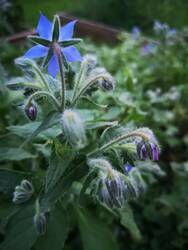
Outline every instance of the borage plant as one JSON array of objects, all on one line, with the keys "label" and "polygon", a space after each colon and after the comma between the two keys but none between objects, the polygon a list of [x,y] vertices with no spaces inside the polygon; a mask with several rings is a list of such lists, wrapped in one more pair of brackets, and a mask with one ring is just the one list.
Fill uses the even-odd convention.
[{"label": "borage plant", "polygon": [[[72,38],[75,20],[61,28],[59,18],[56,14],[52,24],[41,14],[40,20],[37,29],[38,36],[29,37],[36,45],[23,56],[15,61],[23,71],[25,76],[12,79],[7,84],[9,88],[23,91],[24,99],[21,105],[28,121],[25,125],[9,126],[8,130],[15,136],[25,139],[16,150],[18,159],[23,161],[21,165],[12,164],[8,172],[4,168],[1,172],[1,176],[10,179],[11,183],[7,181],[9,188],[3,190],[5,194],[12,194],[12,203],[13,207],[7,218],[1,223],[2,230],[5,234],[5,239],[2,245],[2,249],[19,249],[62,249],[69,234],[74,240],[68,241],[71,247],[77,247],[74,233],[78,225],[82,238],[84,249],[117,249],[117,243],[104,221],[110,223],[115,219],[121,219],[121,224],[128,228],[135,238],[140,238],[139,232],[134,223],[128,201],[137,198],[146,188],[144,177],[149,173],[161,174],[160,168],[151,161],[158,161],[160,149],[156,138],[150,128],[133,128],[120,126],[117,121],[109,121],[101,118],[101,111],[109,110],[106,106],[96,103],[92,99],[92,94],[100,89],[104,91],[113,91],[115,87],[114,78],[103,68],[98,66],[95,56],[87,55],[82,58],[75,46],[81,39]],[[44,57],[40,67],[31,59]],[[81,65],[72,65],[68,63],[81,60]],[[44,72],[47,65],[49,74]]]}]

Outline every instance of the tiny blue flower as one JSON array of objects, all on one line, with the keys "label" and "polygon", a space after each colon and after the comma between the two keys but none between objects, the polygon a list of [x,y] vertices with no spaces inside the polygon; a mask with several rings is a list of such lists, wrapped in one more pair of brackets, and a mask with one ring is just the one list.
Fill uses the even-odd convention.
[{"label": "tiny blue flower", "polygon": [[132,30],[132,34],[131,32],[132,36],[132,38],[136,40],[137,39],[139,38],[140,34],[141,33],[139,28],[136,26],[134,26]]},{"label": "tiny blue flower", "polygon": [[46,57],[46,61],[48,57],[48,70],[49,74],[55,77],[59,71],[58,56],[58,52],[62,55],[66,62],[70,62],[81,61],[82,58],[79,52],[73,44],[79,43],[81,39],[76,39],[72,38],[75,24],[76,20],[70,22],[61,28],[60,24],[59,17],[55,16],[54,20],[55,21],[51,22],[41,13],[36,31],[39,36],[31,36],[29,37],[32,41],[36,43],[37,45],[28,50],[25,54],[24,57],[33,59],[38,58]]},{"label": "tiny blue flower", "polygon": [[141,49],[141,54],[142,56],[146,56],[153,53],[155,51],[156,45],[152,43],[148,43],[144,45]]},{"label": "tiny blue flower", "polygon": [[133,166],[132,167],[129,163],[125,163],[127,164],[124,164],[124,173],[127,174],[132,170]]}]

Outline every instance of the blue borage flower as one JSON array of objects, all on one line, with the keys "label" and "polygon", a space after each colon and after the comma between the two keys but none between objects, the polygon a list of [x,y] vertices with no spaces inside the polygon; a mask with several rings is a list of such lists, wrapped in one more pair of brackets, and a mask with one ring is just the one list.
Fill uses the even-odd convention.
[{"label": "blue borage flower", "polygon": [[127,162],[128,163],[124,164],[123,169],[125,174],[128,175],[131,170],[132,170],[133,166],[132,166]]},{"label": "blue borage flower", "polygon": [[24,57],[33,59],[38,58],[46,57],[44,65],[48,64],[48,70],[49,74],[55,77],[59,71],[59,67],[58,56],[62,56],[64,64],[68,62],[82,61],[82,58],[79,52],[74,45],[81,41],[81,39],[77,39],[73,38],[73,33],[76,20],[72,21],[65,25],[66,26],[61,27],[59,17],[56,15],[52,24],[43,14],[41,14],[36,31],[39,36],[29,36],[29,39],[36,43],[37,45],[28,50],[25,54]]}]

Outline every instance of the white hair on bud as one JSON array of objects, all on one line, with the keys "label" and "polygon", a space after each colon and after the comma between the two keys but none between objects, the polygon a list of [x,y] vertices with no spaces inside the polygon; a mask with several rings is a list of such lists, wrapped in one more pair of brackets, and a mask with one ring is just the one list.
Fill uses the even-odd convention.
[{"label": "white hair on bud", "polygon": [[70,144],[72,147],[80,149],[84,147],[86,144],[86,137],[84,124],[78,113],[70,109],[66,109],[68,110],[65,110],[62,116],[62,127],[63,133],[67,140]]}]

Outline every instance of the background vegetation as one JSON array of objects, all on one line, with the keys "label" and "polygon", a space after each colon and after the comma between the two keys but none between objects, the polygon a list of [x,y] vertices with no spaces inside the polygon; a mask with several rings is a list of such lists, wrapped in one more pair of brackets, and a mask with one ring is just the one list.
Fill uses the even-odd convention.
[{"label": "background vegetation", "polygon": [[[120,119],[122,123],[127,124],[131,121],[134,126],[150,126],[157,135],[162,147],[162,153],[160,164],[166,173],[165,178],[149,178],[150,187],[145,195],[131,205],[137,227],[128,225],[128,230],[114,221],[114,233],[122,249],[138,249],[165,250],[188,249],[188,221],[187,217],[188,201],[187,193],[188,187],[188,162],[187,158],[188,142],[187,128],[188,120],[188,102],[187,98],[188,88],[188,31],[182,28],[188,24],[187,10],[188,4],[187,0],[165,0],[156,1],[152,0],[146,1],[142,0],[128,1],[119,0],[89,1],[63,1],[58,0],[54,1],[24,1],[18,0],[14,3],[21,5],[20,13],[24,13],[24,26],[37,24],[38,13],[41,9],[47,16],[51,16],[55,13],[66,10],[84,17],[131,30],[134,25],[139,26],[144,33],[149,33],[153,40],[147,40],[142,34],[137,37],[122,35],[120,39],[120,44],[112,48],[105,45],[96,45],[90,41],[83,46],[83,52],[96,53],[101,62],[115,77],[117,82],[116,93],[105,95],[97,92],[94,97],[99,103],[110,106],[108,112],[102,111],[104,116],[113,120]],[[13,47],[3,43],[0,53],[2,62],[8,71],[8,75],[1,73],[1,105],[0,109],[1,115],[1,120],[0,132],[2,137],[0,141],[3,145],[3,136],[7,131],[7,126],[17,123],[24,118],[18,108],[15,116],[15,107],[11,105],[12,101],[19,99],[19,95],[12,94],[3,85],[4,79],[16,73],[12,63],[13,58],[21,55],[22,47],[19,52]],[[165,33],[157,35],[153,32],[153,24],[155,19],[167,23],[174,28],[178,28],[177,33],[172,37]],[[66,249],[79,248],[81,242],[75,230],[70,237],[72,242]],[[20,23],[11,30],[4,30],[3,34],[9,34],[15,30],[21,30]],[[5,19],[12,25],[12,19]],[[1,211],[1,216],[5,215]]]}]

